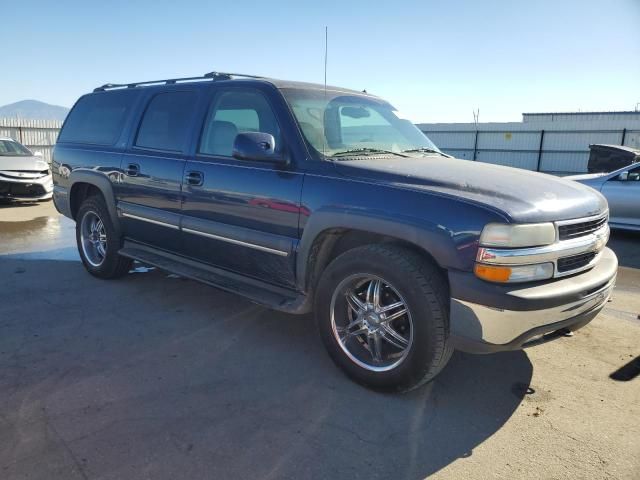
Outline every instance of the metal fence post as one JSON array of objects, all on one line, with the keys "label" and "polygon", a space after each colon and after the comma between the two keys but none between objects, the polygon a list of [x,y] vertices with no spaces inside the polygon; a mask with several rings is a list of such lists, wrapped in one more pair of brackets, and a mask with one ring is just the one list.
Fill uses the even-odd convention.
[{"label": "metal fence post", "polygon": [[474,146],[473,157],[473,161],[476,161],[477,157],[477,151],[478,135],[479,133],[477,129],[475,132]]},{"label": "metal fence post", "polygon": [[19,139],[19,143],[23,144],[23,129],[22,125],[19,125],[18,127]]},{"label": "metal fence post", "polygon": [[540,133],[540,139],[538,153],[537,164],[536,171],[540,172],[541,163],[542,151],[544,139],[545,130],[543,128]]}]

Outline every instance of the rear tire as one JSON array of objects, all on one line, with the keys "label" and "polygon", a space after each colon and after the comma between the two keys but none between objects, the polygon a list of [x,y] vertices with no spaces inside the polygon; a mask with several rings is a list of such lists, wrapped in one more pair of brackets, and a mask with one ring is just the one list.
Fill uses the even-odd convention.
[{"label": "rear tire", "polygon": [[368,387],[379,390],[405,392],[416,388],[432,380],[446,365],[453,351],[448,341],[449,303],[447,284],[438,268],[421,256],[409,250],[391,245],[369,245],[350,250],[337,257],[324,271],[319,282],[315,299],[316,320],[322,341],[334,362],[353,380]]},{"label": "rear tire", "polygon": [[87,198],[80,207],[76,219],[76,238],[78,249],[82,262],[89,273],[99,278],[106,279],[115,279],[127,274],[131,268],[133,261],[117,254],[122,246],[122,238],[115,229],[104,200],[101,196],[95,195]]}]

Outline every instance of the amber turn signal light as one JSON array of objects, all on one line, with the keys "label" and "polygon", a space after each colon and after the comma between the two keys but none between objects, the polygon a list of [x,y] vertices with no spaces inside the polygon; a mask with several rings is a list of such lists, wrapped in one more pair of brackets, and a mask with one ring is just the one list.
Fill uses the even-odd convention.
[{"label": "amber turn signal light", "polygon": [[476,264],[474,270],[477,277],[488,281],[505,283],[509,281],[512,271],[511,267],[499,266],[494,266],[488,265]]}]

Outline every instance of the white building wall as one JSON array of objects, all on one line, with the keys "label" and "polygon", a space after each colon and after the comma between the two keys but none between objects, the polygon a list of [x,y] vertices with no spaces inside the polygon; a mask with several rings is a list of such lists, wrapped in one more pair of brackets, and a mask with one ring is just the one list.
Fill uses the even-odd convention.
[{"label": "white building wall", "polygon": [[612,113],[569,113],[523,114],[523,122],[487,123],[452,123],[418,124],[419,128],[444,151],[458,158],[473,160],[522,168],[549,172],[566,173],[586,172],[589,154],[589,145],[594,143],[615,144],[620,145],[624,134],[624,145],[640,147],[640,112],[616,112]]},{"label": "white building wall", "polygon": [[51,153],[56,141],[62,122],[57,120],[40,120],[30,119],[0,118],[0,136],[10,137],[26,146],[32,151],[42,153],[47,162],[51,163]]}]

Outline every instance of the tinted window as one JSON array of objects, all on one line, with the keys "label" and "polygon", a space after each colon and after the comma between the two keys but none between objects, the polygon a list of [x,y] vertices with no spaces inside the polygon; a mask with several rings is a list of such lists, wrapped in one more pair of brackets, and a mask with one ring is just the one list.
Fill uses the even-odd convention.
[{"label": "tinted window", "polygon": [[88,95],[80,99],[69,114],[59,137],[59,141],[64,142],[81,143],[105,145],[113,145],[117,140],[122,130],[125,121],[135,98],[135,92],[127,91],[115,91]]},{"label": "tinted window", "polygon": [[640,183],[640,166],[636,168],[630,169],[628,175],[627,180],[630,181],[638,182],[639,185]]},{"label": "tinted window", "polygon": [[137,146],[158,150],[173,151],[182,151],[186,141],[190,122],[196,102],[196,94],[192,92],[171,92],[156,95],[149,104],[142,119],[135,144]]},{"label": "tinted window", "polygon": [[276,151],[280,149],[280,131],[275,116],[266,99],[262,94],[254,91],[232,90],[219,95],[214,100],[206,119],[200,144],[199,153],[231,157],[233,146],[236,135],[241,132],[258,131],[271,134],[275,139]]},{"label": "tinted window", "polygon": [[27,148],[16,142],[9,140],[0,140],[0,156],[31,156],[33,155]]}]

